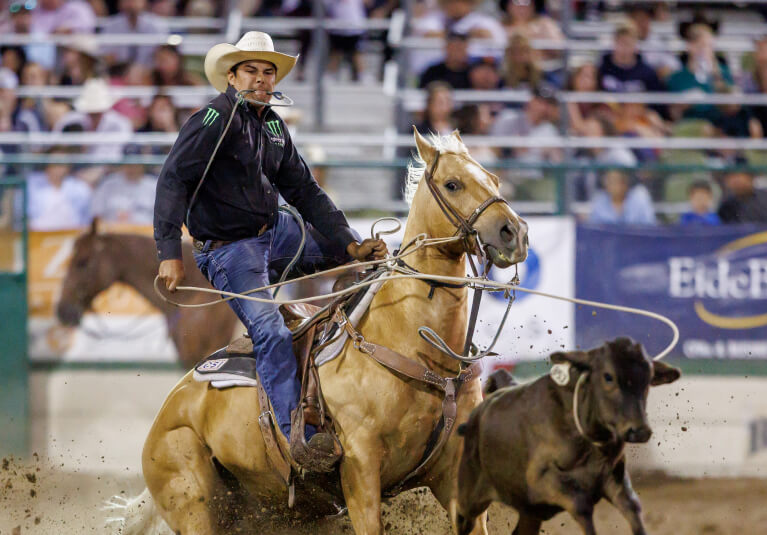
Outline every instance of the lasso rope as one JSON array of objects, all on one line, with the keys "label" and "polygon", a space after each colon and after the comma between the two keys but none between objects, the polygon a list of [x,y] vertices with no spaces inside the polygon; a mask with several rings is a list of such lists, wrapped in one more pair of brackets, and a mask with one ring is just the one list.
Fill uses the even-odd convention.
[{"label": "lasso rope", "polygon": [[342,290],[305,298],[284,300],[256,297],[251,294],[318,277],[360,268],[377,266],[388,264],[389,271],[399,274],[386,276],[386,281],[414,279],[447,282],[457,284],[466,284],[471,288],[489,291],[518,291],[552,299],[643,316],[657,320],[669,326],[673,333],[672,341],[652,360],[661,360],[671,352],[679,341],[679,329],[672,320],[660,314],[642,309],[562,296],[525,288],[509,283],[503,283],[475,277],[458,277],[421,273],[397,266],[394,261],[410,255],[423,247],[440,245],[458,240],[461,237],[439,238],[428,238],[421,233],[405,246],[399,254],[382,259],[349,264],[307,275],[288,281],[280,282],[249,290],[243,293],[238,293],[192,286],[178,286],[176,290],[206,293],[222,296],[224,299],[195,304],[187,304],[175,302],[164,295],[159,286],[160,279],[159,274],[154,281],[154,290],[167,303],[184,308],[199,308],[215,305],[235,298],[280,305],[306,303],[337,297],[356,292],[363,288],[376,284],[379,280],[362,281]]}]

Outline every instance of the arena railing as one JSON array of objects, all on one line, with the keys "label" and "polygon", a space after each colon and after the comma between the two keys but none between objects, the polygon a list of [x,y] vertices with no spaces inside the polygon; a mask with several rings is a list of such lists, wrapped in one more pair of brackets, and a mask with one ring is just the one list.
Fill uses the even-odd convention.
[{"label": "arena railing", "polygon": [[[767,165],[713,165],[658,163],[647,163],[631,166],[570,161],[559,163],[525,163],[506,158],[488,161],[479,160],[487,169],[505,176],[506,171],[525,174],[532,171],[554,179],[554,197],[547,199],[515,200],[514,205],[521,213],[559,215],[570,213],[583,214],[588,212],[588,203],[576,202],[569,198],[568,177],[572,173],[582,173],[621,169],[630,173],[644,176],[663,177],[674,174],[710,174],[739,170],[767,176]],[[355,199],[341,196],[336,200],[341,208],[351,213],[385,213],[405,215],[409,207],[400,197],[400,185],[406,168],[411,162],[410,158],[399,158],[358,160],[340,159],[327,159],[307,162],[313,169],[332,170],[359,170],[358,180],[386,180],[392,183],[391,197],[387,199],[359,196]],[[23,175],[27,169],[55,163],[84,166],[95,165],[115,166],[129,164],[136,164],[159,167],[165,162],[165,155],[137,155],[125,156],[119,159],[110,159],[88,154],[55,155],[25,153],[4,155],[2,164],[15,169],[15,173]],[[656,213],[672,217],[688,208],[685,202],[655,202]],[[404,135],[402,141],[409,140],[408,147],[412,147],[412,138]],[[379,170],[381,175],[370,173]]]}]

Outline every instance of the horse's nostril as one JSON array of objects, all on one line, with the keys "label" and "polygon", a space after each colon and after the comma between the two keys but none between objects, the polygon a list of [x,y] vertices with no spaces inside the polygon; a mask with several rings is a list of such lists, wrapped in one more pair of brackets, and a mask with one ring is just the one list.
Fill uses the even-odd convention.
[{"label": "horse's nostril", "polygon": [[507,224],[506,224],[501,227],[500,232],[501,237],[504,243],[509,243],[513,241],[515,233],[513,229]]}]

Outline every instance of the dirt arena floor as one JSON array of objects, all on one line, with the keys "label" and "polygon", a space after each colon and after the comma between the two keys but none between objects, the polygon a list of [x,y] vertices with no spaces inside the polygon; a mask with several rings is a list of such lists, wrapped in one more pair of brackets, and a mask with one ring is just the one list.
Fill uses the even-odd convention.
[{"label": "dirt arena floor", "polygon": [[[114,476],[101,476],[75,472],[61,472],[42,459],[34,458],[30,463],[20,463],[10,459],[0,460],[0,535],[114,533],[103,526],[108,515],[100,508],[111,495],[130,496],[138,494],[142,489],[142,483],[136,475]],[[743,479],[713,479],[691,480],[671,479],[663,476],[634,474],[635,485],[643,504],[648,532],[654,535],[759,535],[767,532],[767,480]],[[446,535],[450,533],[447,517],[426,489],[416,489],[391,501],[385,508],[384,519],[388,534],[417,535]],[[602,534],[629,535],[630,531],[626,523],[609,504],[603,502],[596,509],[597,530]],[[495,504],[490,510],[490,534],[509,534],[517,517],[512,510]],[[580,534],[578,528],[566,514],[561,514],[544,524],[542,532],[548,535]],[[346,517],[326,522],[321,529],[313,528],[312,532],[322,535],[349,534],[353,533]]]}]

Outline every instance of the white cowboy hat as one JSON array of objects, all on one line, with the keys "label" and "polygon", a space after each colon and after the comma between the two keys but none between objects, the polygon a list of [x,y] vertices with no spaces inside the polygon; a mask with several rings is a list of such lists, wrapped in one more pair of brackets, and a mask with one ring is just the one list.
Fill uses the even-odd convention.
[{"label": "white cowboy hat", "polygon": [[236,45],[225,43],[215,45],[206,55],[204,65],[205,74],[212,85],[220,92],[226,92],[228,85],[227,74],[233,66],[243,61],[260,60],[270,62],[276,66],[276,84],[285,77],[295,65],[298,57],[276,52],[271,38],[266,32],[250,31],[243,35]]},{"label": "white cowboy hat", "polygon": [[75,110],[84,113],[102,113],[112,108],[116,101],[112,95],[106,80],[102,79],[90,79],[85,82],[81,95],[75,100],[74,105]]}]

